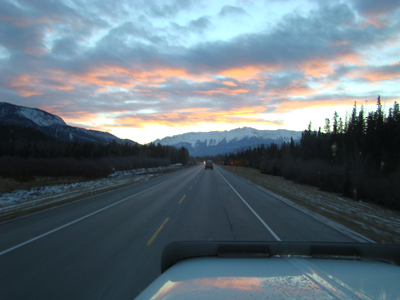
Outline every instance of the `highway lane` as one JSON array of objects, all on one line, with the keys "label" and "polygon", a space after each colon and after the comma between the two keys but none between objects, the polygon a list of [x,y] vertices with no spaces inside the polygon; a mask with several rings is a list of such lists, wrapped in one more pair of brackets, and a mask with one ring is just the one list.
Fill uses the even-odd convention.
[{"label": "highway lane", "polygon": [[156,178],[152,180],[81,200],[0,224],[0,299],[107,299],[111,298],[132,299],[159,275],[160,257],[163,248],[170,242],[180,240],[226,240],[249,241],[303,240],[310,241],[352,241],[352,239],[269,195],[243,180],[217,167],[213,170],[205,170],[202,165]]}]

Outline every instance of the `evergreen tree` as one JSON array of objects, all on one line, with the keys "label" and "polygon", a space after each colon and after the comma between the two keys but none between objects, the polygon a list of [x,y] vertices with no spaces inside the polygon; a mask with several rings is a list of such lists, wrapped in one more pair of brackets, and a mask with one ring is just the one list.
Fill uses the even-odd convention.
[{"label": "evergreen tree", "polygon": [[330,134],[331,132],[331,130],[330,119],[328,118],[325,119],[325,123],[324,130],[325,134]]}]

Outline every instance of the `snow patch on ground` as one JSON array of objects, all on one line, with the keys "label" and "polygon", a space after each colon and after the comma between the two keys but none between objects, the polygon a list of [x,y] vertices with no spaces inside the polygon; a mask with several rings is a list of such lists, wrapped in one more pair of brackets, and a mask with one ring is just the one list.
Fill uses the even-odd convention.
[{"label": "snow patch on ground", "polygon": [[120,186],[137,182],[148,180],[155,176],[180,167],[181,166],[172,165],[165,167],[135,169],[127,171],[119,171],[112,174],[109,177],[96,180],[48,186],[38,187],[22,190],[17,190],[7,193],[0,194],[0,218],[4,217],[16,211],[22,211],[41,206],[50,204],[81,196],[90,192],[106,190],[112,187]]}]

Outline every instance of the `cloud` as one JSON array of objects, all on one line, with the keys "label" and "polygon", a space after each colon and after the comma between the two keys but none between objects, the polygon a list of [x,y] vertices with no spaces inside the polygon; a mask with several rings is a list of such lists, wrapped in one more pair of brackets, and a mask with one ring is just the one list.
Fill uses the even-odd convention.
[{"label": "cloud", "polygon": [[65,57],[69,58],[77,56],[80,46],[72,36],[67,36],[69,37],[65,37],[55,40],[52,47],[52,54],[58,56]]},{"label": "cloud", "polygon": [[242,8],[234,6],[228,5],[226,5],[222,7],[220,13],[219,11],[219,15],[223,17],[232,16],[237,16],[248,15],[246,11]]},{"label": "cloud", "polygon": [[211,23],[209,20],[210,19],[206,16],[203,16],[199,18],[190,22],[189,27],[192,30],[198,32],[202,32],[210,27]]},{"label": "cloud", "polygon": [[[161,1],[157,1],[153,0],[149,1],[147,0],[145,1],[141,1],[147,3],[143,6],[148,8],[147,9],[152,16],[164,18],[174,16],[182,11],[186,11],[186,10],[190,9],[195,1],[182,0],[162,1],[164,3],[160,4]],[[142,5],[145,3],[141,3]]]},{"label": "cloud", "polygon": [[359,0],[352,0],[353,8],[359,13],[360,17],[364,18],[367,24],[371,24],[378,28],[381,28],[389,25],[389,20],[393,18],[399,19],[400,11],[400,5],[398,1],[394,0],[387,0],[379,1],[367,0],[363,1]]},{"label": "cloud", "polygon": [[382,81],[400,81],[400,62],[399,62],[388,65],[378,66],[373,66],[358,68],[354,68],[346,74],[346,77],[353,78],[357,78],[368,82],[377,84]]},{"label": "cloud", "polygon": [[389,14],[400,9],[400,3],[396,0],[383,0],[379,1],[369,0],[353,0],[351,1],[356,9],[360,12],[369,15],[374,15]]},{"label": "cloud", "polygon": [[180,25],[174,22],[170,23],[172,28],[173,28],[174,33],[169,37],[170,42],[176,41],[178,44],[182,36],[187,36],[185,37],[190,38],[192,36],[203,35],[212,25],[211,21],[210,21],[208,16],[202,16],[197,19],[193,20],[192,20],[186,25]]},{"label": "cloud", "polygon": [[[254,116],[261,112],[263,108],[252,107],[246,109],[230,111],[220,111],[216,112],[212,111],[202,111],[180,112],[156,114],[135,114],[122,116],[116,120],[118,126],[129,127],[146,127],[154,125],[172,127],[182,127],[199,126],[204,123],[227,124],[235,123],[236,124],[260,124],[276,126],[282,125],[282,121],[272,121],[255,117]],[[114,127],[111,124],[110,127]]]},{"label": "cloud", "polygon": [[[376,4],[368,1],[338,2],[313,2],[307,11],[295,10],[284,15],[270,26],[262,20],[259,27],[236,34],[230,26],[235,17],[249,15],[266,19],[272,11],[254,10],[254,4],[248,5],[242,0],[241,7],[217,4],[211,10],[206,10],[208,2],[188,1],[120,1],[114,5],[107,1],[82,5],[76,2],[30,1],[0,2],[0,51],[7,54],[0,57],[0,97],[21,105],[46,108],[75,122],[91,122],[85,116],[96,119],[95,115],[106,114],[108,118],[139,126],[156,122],[172,126],[183,124],[206,122],[267,122],[260,115],[322,105],[335,105],[334,98],[348,92],[348,99],[364,99],[370,94],[385,91],[391,98],[399,92],[395,88],[387,89],[389,83],[399,81],[400,68],[397,60],[400,23],[393,15],[399,12],[394,2],[387,1],[375,11],[388,19],[377,27],[370,20]],[[221,36],[220,31],[232,37]],[[237,112],[243,112],[242,120]]]},{"label": "cloud", "polygon": [[[185,59],[188,63],[188,69],[193,63],[197,70],[199,65],[207,72],[218,72],[219,70],[230,69],[235,66],[239,68],[246,66],[256,66],[260,69],[265,68],[272,68],[276,70],[284,68],[298,68],[306,61],[319,59],[324,61],[345,58],[353,54],[356,47],[367,42],[357,33],[356,19],[349,7],[345,5],[337,5],[333,7],[323,7],[312,13],[307,18],[297,15],[288,16],[272,31],[241,35],[229,41],[212,43],[206,42],[198,45],[187,51]],[[377,31],[368,33],[368,43],[375,39],[380,39]],[[353,41],[349,44],[345,42],[332,48],[332,44],[338,41]]]}]

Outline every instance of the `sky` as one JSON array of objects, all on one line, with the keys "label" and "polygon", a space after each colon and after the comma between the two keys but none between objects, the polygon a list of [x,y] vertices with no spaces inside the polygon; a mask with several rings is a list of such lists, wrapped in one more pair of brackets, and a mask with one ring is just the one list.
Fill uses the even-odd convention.
[{"label": "sky", "polygon": [[137,0],[133,1],[49,0],[0,0],[0,101],[44,110],[62,117],[68,125],[104,131],[142,143],[147,143],[163,137],[187,132],[224,131],[244,126],[272,130],[276,129],[305,130],[311,120],[314,128],[323,127],[326,118],[332,118],[335,110],[342,116],[351,111],[355,101],[358,107],[365,105],[367,110],[374,110],[378,94],[387,109],[400,100],[400,0],[304,1],[300,0],[230,1],[173,0],[169,1]]}]

